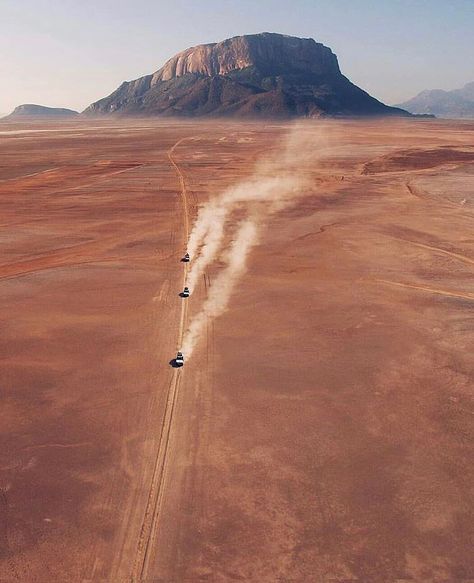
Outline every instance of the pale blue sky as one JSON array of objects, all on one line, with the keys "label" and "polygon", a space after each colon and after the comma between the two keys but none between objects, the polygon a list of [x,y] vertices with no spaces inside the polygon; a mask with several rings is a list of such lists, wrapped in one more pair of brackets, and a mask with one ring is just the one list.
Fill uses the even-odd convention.
[{"label": "pale blue sky", "polygon": [[81,110],[93,101],[107,95],[122,82],[154,71],[176,52],[197,44],[217,41],[240,34],[268,31],[312,38],[327,45],[337,54],[342,71],[354,82],[388,104],[399,102],[426,88],[452,89],[474,80],[474,0],[137,0],[0,0],[0,112],[6,113],[18,104],[31,102],[51,106],[63,106]]}]

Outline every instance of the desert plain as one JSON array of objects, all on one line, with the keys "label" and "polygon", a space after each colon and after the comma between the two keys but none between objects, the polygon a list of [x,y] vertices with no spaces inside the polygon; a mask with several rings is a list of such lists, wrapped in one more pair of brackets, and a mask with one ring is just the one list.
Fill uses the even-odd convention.
[{"label": "desert plain", "polygon": [[[317,582],[474,581],[473,358],[474,334],[474,122],[427,120],[318,121],[302,123],[84,119],[65,122],[6,123],[0,124],[0,489],[0,582]],[[275,207],[271,195],[257,202],[237,200],[226,220],[223,238],[188,299],[178,297],[192,265],[180,262],[201,209],[234,187],[257,188],[261,165],[271,158],[273,178],[294,181]],[[169,365],[210,295],[223,298],[219,287],[239,221],[250,213],[259,229],[219,311],[205,315],[193,352],[181,369]]]}]

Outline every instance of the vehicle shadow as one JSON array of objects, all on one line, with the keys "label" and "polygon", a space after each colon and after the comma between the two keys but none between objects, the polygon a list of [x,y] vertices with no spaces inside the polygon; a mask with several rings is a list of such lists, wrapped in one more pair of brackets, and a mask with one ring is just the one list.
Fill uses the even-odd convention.
[{"label": "vehicle shadow", "polygon": [[169,361],[169,365],[174,368],[181,368],[183,365],[176,362],[176,360],[175,358]]},{"label": "vehicle shadow", "polygon": [[186,295],[182,292],[181,291],[178,295],[180,296],[178,297],[185,298],[189,297],[190,296]]}]

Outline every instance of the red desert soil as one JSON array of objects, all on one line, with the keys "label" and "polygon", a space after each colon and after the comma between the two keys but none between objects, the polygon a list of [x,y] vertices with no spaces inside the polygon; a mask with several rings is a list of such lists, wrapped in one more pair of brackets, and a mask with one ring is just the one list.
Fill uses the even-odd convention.
[{"label": "red desert soil", "polygon": [[179,298],[186,266],[179,261],[200,205],[251,174],[255,160],[283,144],[290,125],[81,120],[45,125],[2,124],[0,128],[0,319],[1,329],[0,582],[256,582],[313,582],[473,581],[473,483],[474,199],[473,122],[409,121],[307,123],[298,131],[315,136],[315,162],[302,170],[311,183],[286,209],[268,216],[226,313],[208,323],[206,333],[182,370],[168,366],[190,320],[199,310],[223,264],[215,260],[188,301]]}]

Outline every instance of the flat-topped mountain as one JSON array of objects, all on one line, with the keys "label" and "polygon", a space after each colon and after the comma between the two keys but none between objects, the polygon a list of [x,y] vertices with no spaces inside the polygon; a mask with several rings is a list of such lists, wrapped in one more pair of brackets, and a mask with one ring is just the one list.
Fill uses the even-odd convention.
[{"label": "flat-topped mountain", "polygon": [[64,108],[55,108],[32,104],[23,104],[18,106],[7,116],[3,119],[27,117],[29,118],[40,117],[70,117],[79,115],[76,111]]},{"label": "flat-topped mountain", "polygon": [[465,85],[463,88],[450,91],[440,90],[427,90],[423,91],[413,98],[399,105],[410,112],[416,114],[433,114],[439,117],[456,118],[474,118],[474,81]]},{"label": "flat-topped mountain", "polygon": [[177,54],[154,73],[123,84],[109,96],[94,103],[85,110],[86,114],[157,115],[172,116],[207,116],[286,117],[298,116],[311,117],[323,116],[410,115],[402,110],[386,106],[350,82],[340,71],[336,55],[327,47],[313,40],[272,33],[263,33],[235,37],[218,43],[195,46]]}]

